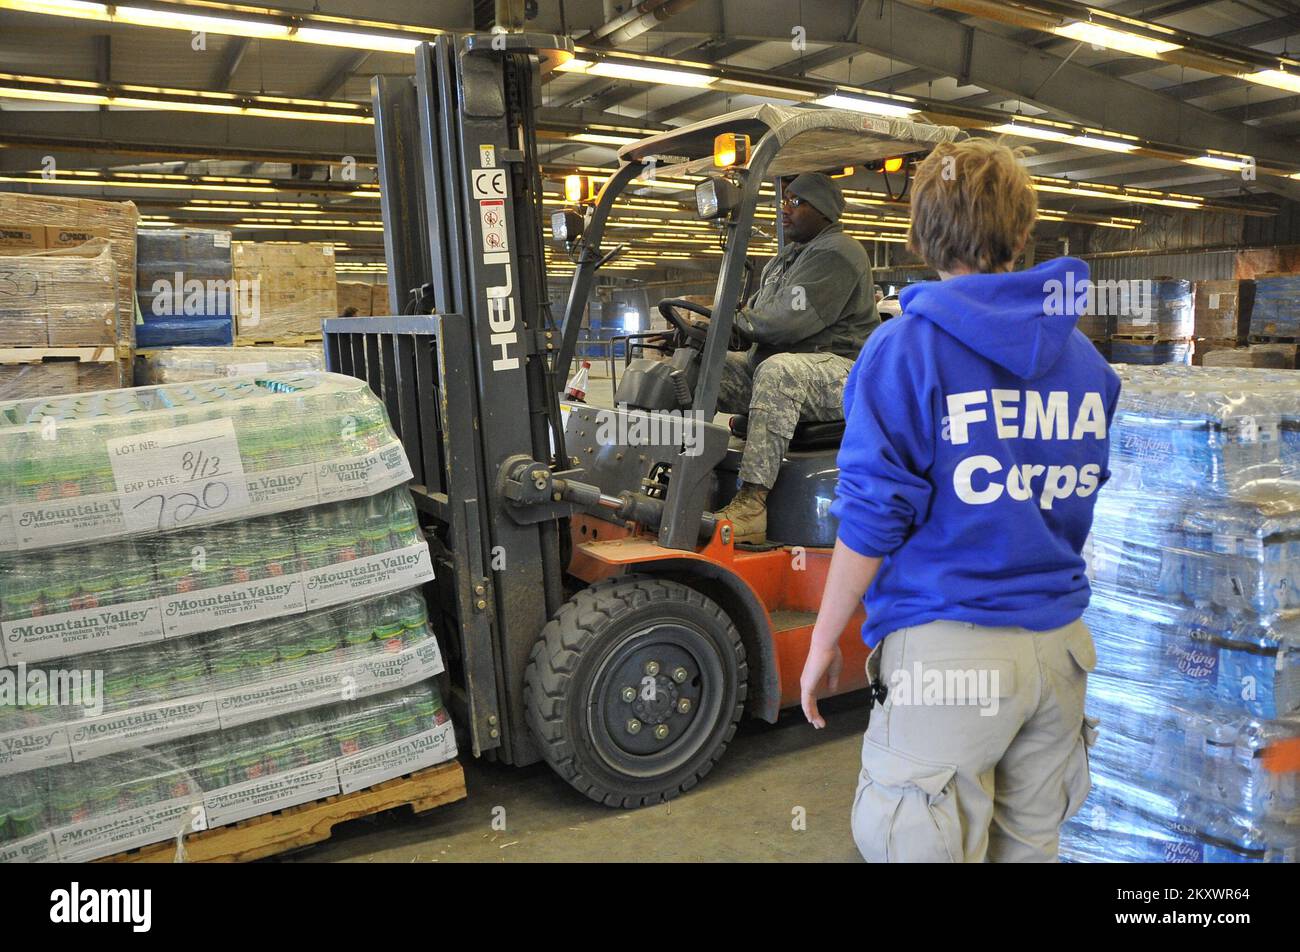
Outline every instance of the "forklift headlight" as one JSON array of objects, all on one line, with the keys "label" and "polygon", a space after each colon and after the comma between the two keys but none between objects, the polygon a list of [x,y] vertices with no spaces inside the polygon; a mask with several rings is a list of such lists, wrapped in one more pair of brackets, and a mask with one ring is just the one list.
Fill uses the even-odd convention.
[{"label": "forklift headlight", "polygon": [[555,241],[567,244],[577,240],[583,234],[584,222],[584,216],[571,209],[564,209],[553,213],[551,217],[552,234]]},{"label": "forklift headlight", "polygon": [[698,184],[695,189],[698,216],[702,219],[709,220],[725,216],[740,203],[740,188],[728,179],[719,176],[708,178]]}]

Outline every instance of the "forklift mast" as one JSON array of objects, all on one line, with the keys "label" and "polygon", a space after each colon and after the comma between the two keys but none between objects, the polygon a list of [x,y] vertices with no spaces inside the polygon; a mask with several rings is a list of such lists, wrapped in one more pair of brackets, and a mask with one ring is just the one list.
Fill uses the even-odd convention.
[{"label": "forklift mast", "polygon": [[384,402],[413,466],[412,492],[433,551],[436,575],[429,605],[455,677],[448,704],[470,731],[474,753],[521,765],[541,759],[523,719],[524,670],[539,632],[562,603],[562,545],[567,544],[566,506],[534,506],[522,520],[497,483],[507,460],[544,461],[556,470],[568,470],[557,394],[562,384],[548,355],[558,350],[560,335],[551,318],[544,273],[539,163],[536,155],[535,118],[540,72],[573,54],[569,40],[551,35],[502,33],[443,37],[418,48],[415,78],[377,77],[372,83],[391,318],[330,318],[324,326],[327,368],[364,379]]}]

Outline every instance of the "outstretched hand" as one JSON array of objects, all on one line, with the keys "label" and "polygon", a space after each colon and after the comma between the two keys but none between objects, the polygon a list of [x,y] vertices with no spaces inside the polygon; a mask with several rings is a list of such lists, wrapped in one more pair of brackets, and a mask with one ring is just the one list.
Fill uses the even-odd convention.
[{"label": "outstretched hand", "polygon": [[820,649],[814,643],[811,647],[800,679],[801,697],[801,705],[806,718],[816,729],[825,728],[825,721],[819,712],[817,702],[818,689],[824,677],[827,679],[827,695],[836,693],[843,664],[843,658],[838,643],[834,643],[829,649]]}]

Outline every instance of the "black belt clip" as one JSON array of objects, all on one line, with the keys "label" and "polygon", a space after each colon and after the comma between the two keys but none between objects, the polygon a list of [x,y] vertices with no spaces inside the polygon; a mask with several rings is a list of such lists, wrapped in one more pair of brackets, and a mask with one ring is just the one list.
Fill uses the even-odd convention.
[{"label": "black belt clip", "polygon": [[883,706],[888,694],[888,687],[882,682],[874,679],[868,689],[874,702]]}]

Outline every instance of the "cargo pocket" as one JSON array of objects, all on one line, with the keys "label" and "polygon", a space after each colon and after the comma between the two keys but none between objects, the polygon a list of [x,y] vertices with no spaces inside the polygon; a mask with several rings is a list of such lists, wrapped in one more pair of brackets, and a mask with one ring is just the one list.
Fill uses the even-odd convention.
[{"label": "cargo pocket", "polygon": [[1082,621],[1076,623],[1066,635],[1065,646],[1068,653],[1084,674],[1093,672],[1097,664],[1097,657],[1094,643],[1090,632]]},{"label": "cargo pocket", "polygon": [[955,782],[956,766],[925,762],[863,738],[863,764],[852,814],[852,829],[857,846],[868,863],[923,862],[946,863],[961,862],[964,856],[963,837]]},{"label": "cargo pocket", "polygon": [[1091,789],[1089,765],[1089,749],[1094,746],[1098,738],[1099,719],[1085,715],[1081,725],[1080,735],[1071,756],[1065,778],[1066,809],[1061,822],[1067,821],[1081,808]]}]

